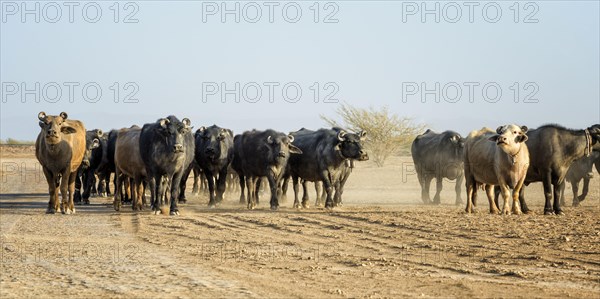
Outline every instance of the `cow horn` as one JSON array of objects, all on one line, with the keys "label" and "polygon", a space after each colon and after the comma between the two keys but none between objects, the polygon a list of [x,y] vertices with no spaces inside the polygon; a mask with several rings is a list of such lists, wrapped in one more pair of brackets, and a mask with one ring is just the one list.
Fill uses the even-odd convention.
[{"label": "cow horn", "polygon": [[504,126],[500,126],[496,129],[496,133],[498,134],[502,134],[502,132],[504,128]]},{"label": "cow horn", "polygon": [[345,139],[346,133],[345,131],[341,131],[337,134],[339,135],[337,136],[339,141],[344,141]]},{"label": "cow horn", "polygon": [[163,118],[158,121],[158,122],[160,126],[164,128],[170,123],[169,119],[165,118]]},{"label": "cow horn", "polygon": [[191,123],[191,122],[188,118],[184,118],[182,121],[182,122],[185,126],[186,128],[189,127],[190,127]]},{"label": "cow horn", "polygon": [[100,139],[103,135],[103,131],[101,129],[97,129],[96,132],[97,135]]},{"label": "cow horn", "polygon": [[290,143],[293,143],[295,139],[296,138],[292,135],[288,135],[288,136]]},{"label": "cow horn", "polygon": [[268,144],[273,144],[273,141],[272,136],[268,136],[267,141]]},{"label": "cow horn", "polygon": [[100,141],[96,138],[94,138],[92,148],[96,148],[100,146]]},{"label": "cow horn", "polygon": [[65,112],[61,112],[60,115],[63,119],[64,120],[66,120],[68,118],[68,114]]},{"label": "cow horn", "polygon": [[523,133],[526,133],[528,131],[528,127],[526,126],[521,126],[521,129]]},{"label": "cow horn", "polygon": [[46,118],[47,117],[45,111],[44,113],[43,111],[38,114],[38,119],[42,121],[44,121]]},{"label": "cow horn", "polygon": [[366,138],[367,134],[367,132],[363,130],[359,133],[359,135],[361,140],[364,140]]}]

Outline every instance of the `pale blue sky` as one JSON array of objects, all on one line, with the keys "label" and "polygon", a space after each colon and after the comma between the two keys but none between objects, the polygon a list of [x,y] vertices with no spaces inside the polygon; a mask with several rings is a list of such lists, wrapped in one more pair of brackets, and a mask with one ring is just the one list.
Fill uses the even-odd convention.
[{"label": "pale blue sky", "polygon": [[[520,22],[514,23],[513,1],[496,1],[503,11],[498,23],[487,22],[482,16],[482,8],[487,2],[477,2],[473,23],[468,22],[468,8],[461,1],[463,15],[457,23],[446,22],[443,18],[455,16],[450,6],[439,24],[430,15],[424,24],[419,14],[406,16],[406,22],[402,21],[403,3],[390,1],[331,1],[339,9],[335,16],[339,23],[314,23],[313,1],[296,1],[303,11],[299,23],[290,23],[283,20],[281,8],[286,2],[277,2],[273,24],[268,21],[267,8],[261,1],[263,15],[257,23],[237,22],[230,15],[224,24],[218,15],[209,15],[203,23],[202,2],[190,1],[169,2],[157,1],[133,2],[139,9],[135,16],[139,23],[114,23],[113,1],[96,1],[102,9],[102,16],[97,23],[85,22],[80,9],[86,2],[75,8],[74,22],[69,24],[66,6],[58,23],[45,22],[44,16],[52,18],[54,14],[50,7],[37,24],[30,15],[23,24],[19,13],[7,16],[7,3],[22,3],[2,0],[0,75],[4,85],[25,82],[30,89],[38,81],[43,85],[48,82],[77,82],[75,103],[69,103],[66,86],[62,86],[63,95],[58,103],[34,102],[32,97],[22,104],[19,93],[11,95],[2,90],[0,138],[34,139],[38,132],[37,113],[42,110],[52,115],[66,110],[71,117],[84,121],[88,129],[101,128],[105,130],[150,122],[170,114],[190,118],[194,126],[218,124],[238,132],[252,128],[288,131],[302,127],[317,128],[325,125],[319,118],[320,114],[333,115],[338,104],[314,102],[311,84],[333,82],[340,88],[334,98],[361,107],[388,105],[393,113],[414,118],[437,130],[453,129],[465,134],[472,129],[509,123],[523,124],[532,127],[551,122],[575,128],[582,128],[600,122],[600,31],[598,1],[537,1],[536,23],[522,23],[524,17],[534,9],[520,2]],[[266,85],[262,87],[262,100],[258,103],[221,103],[219,93],[202,103],[202,82],[226,82],[230,89],[235,84],[277,82],[275,103],[268,102]],[[425,82],[428,88],[434,88],[434,83],[456,82],[462,86],[463,97],[458,103],[434,102],[432,97],[422,104],[419,93],[402,101],[402,82]],[[139,87],[136,104],[114,103],[111,84],[133,82]],[[296,103],[286,103],[280,95],[282,84],[296,81],[302,89],[302,98]],[[81,96],[81,87],[88,82],[97,82],[102,90],[102,98],[96,103],[87,103]],[[495,81],[502,90],[502,98],[496,103],[487,103],[481,96],[482,85]],[[535,95],[539,102],[526,104],[521,101],[533,88],[522,90],[526,82],[534,82],[539,89]],[[474,103],[469,103],[464,82],[476,82]],[[519,104],[513,101],[513,82],[519,82],[521,89]],[[333,9],[320,2],[321,20]],[[128,13],[121,2],[120,20]],[[448,2],[438,2],[442,10]],[[250,2],[239,2],[241,9]],[[436,2],[426,2],[432,9]],[[328,92],[321,90],[321,100]],[[39,2],[42,9],[48,2]]]}]

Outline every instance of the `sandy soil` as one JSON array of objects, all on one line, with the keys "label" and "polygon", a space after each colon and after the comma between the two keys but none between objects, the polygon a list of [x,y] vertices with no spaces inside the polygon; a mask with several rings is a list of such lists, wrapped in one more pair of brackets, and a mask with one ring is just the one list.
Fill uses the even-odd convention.
[{"label": "sandy soil", "polygon": [[410,156],[394,158],[382,169],[369,162],[358,163],[344,193],[344,206],[331,211],[315,208],[296,210],[292,208],[293,192],[278,212],[271,212],[264,201],[257,210],[249,211],[237,204],[238,192],[231,192],[223,205],[215,209],[207,208],[207,195],[189,196],[180,216],[154,216],[148,210],[135,214],[126,205],[121,212],[113,211],[110,198],[91,198],[92,205],[78,206],[76,215],[45,215],[47,186],[30,147],[17,150],[0,147],[1,180],[0,193],[0,242],[1,258],[0,297],[73,298],[126,297],[246,297],[357,298],[406,297],[549,297],[600,298],[600,178],[594,178],[588,198],[577,208],[570,207],[572,196],[568,185],[566,216],[544,216],[541,184],[528,186],[528,202],[536,213],[532,215],[504,216],[487,214],[487,202],[480,202],[480,214],[464,215],[464,206],[454,207],[453,182],[445,181],[441,206],[420,205],[420,189],[413,173]]}]

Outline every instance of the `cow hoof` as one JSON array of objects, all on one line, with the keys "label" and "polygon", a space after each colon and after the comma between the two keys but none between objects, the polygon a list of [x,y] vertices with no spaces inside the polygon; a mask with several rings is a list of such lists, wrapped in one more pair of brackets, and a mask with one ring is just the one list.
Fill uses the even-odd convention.
[{"label": "cow hoof", "polygon": [[161,213],[161,211],[160,210],[156,210],[152,213],[154,213],[154,215],[160,215]]},{"label": "cow hoof", "polygon": [[46,214],[55,214],[56,212],[56,210],[52,208],[48,208],[46,211]]},{"label": "cow hoof", "polygon": [[176,216],[180,215],[179,211],[171,211],[170,214],[172,216]]},{"label": "cow hoof", "polygon": [[183,204],[187,203],[187,200],[185,199],[179,199],[178,203]]},{"label": "cow hoof", "polygon": [[309,204],[304,204],[303,203],[302,208],[307,209],[311,208],[310,207]]},{"label": "cow hoof", "polygon": [[300,209],[301,207],[299,203],[297,202],[295,202],[293,206],[295,209]]},{"label": "cow hoof", "polygon": [[561,210],[557,210],[553,213],[556,215],[565,215],[563,211]]},{"label": "cow hoof", "polygon": [[215,209],[216,207],[216,205],[214,204],[210,204],[207,206],[211,209]]},{"label": "cow hoof", "polygon": [[523,214],[534,214],[533,210],[527,209],[525,209],[527,210],[523,209],[521,210]]},{"label": "cow hoof", "polygon": [[552,210],[544,210],[544,215],[554,215],[554,211]]},{"label": "cow hoof", "polygon": [[272,206],[269,208],[273,211],[274,211],[278,210],[278,206]]},{"label": "cow hoof", "polygon": [[84,200],[83,204],[85,205],[89,205],[90,203],[90,201],[88,200]]},{"label": "cow hoof", "polygon": [[82,202],[80,201],[75,201],[75,203],[74,201],[75,205],[82,205]]},{"label": "cow hoof", "polygon": [[512,213],[514,215],[520,215],[523,213],[519,210],[513,210]]},{"label": "cow hoof", "polygon": [[500,210],[496,209],[491,209],[490,212],[490,214],[497,215],[501,214],[500,213]]}]

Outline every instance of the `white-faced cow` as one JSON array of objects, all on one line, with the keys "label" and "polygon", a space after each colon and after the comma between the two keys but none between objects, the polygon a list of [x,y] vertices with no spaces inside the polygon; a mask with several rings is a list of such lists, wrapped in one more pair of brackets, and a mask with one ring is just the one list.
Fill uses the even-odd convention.
[{"label": "white-faced cow", "polygon": [[[41,129],[36,141],[36,156],[41,165],[48,184],[50,198],[47,210],[47,213],[54,213],[60,209],[65,214],[75,213],[74,202],[74,197],[75,181],[78,168],[82,162],[86,147],[85,144],[85,128],[83,123],[77,120],[68,119],[67,113],[62,112],[57,116],[46,115],[45,111],[38,114],[39,125]],[[62,198],[62,207],[58,199],[58,193],[59,187]]]},{"label": "white-faced cow", "polygon": [[436,180],[436,192],[433,199],[433,204],[440,204],[440,194],[442,190],[442,182],[444,178],[452,180],[456,180],[455,188],[456,198],[455,204],[462,204],[461,192],[463,177],[463,156],[464,140],[458,132],[450,131],[445,131],[441,133],[436,133],[428,129],[426,132],[416,137],[411,146],[411,152],[415,168],[421,188],[421,193],[422,201],[426,204],[432,203],[429,192],[431,181],[434,177]]},{"label": "white-faced cow", "polygon": [[[499,211],[491,195],[491,186],[495,185],[500,187],[504,202],[503,214],[510,214],[510,208],[509,204],[511,197],[513,202],[512,209],[512,214],[522,214],[519,205],[519,193],[523,185],[529,164],[529,154],[526,143],[527,137],[527,126],[508,125],[497,128],[496,132],[486,128],[471,132],[465,141],[464,158],[464,169],[467,197],[466,213],[473,213],[478,185],[485,184],[490,206],[490,213],[498,213]],[[512,189],[512,197],[509,189]]]},{"label": "white-faced cow", "polygon": [[146,173],[148,176],[149,188],[151,189],[152,207],[155,215],[161,214],[165,208],[165,192],[169,189],[170,211],[170,215],[179,215],[178,202],[178,197],[180,190],[179,186],[183,174],[186,169],[194,159],[194,138],[191,132],[190,120],[186,118],[180,121],[177,117],[171,115],[166,118],[162,118],[153,123],[145,124],[142,129],[140,139],[140,150],[142,159],[146,168]]}]

